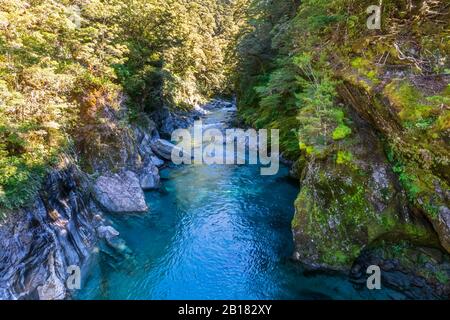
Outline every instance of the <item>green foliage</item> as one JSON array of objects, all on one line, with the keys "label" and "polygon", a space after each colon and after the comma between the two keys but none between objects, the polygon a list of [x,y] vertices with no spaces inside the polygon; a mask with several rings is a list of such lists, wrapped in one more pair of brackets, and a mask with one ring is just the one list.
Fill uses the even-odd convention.
[{"label": "green foliage", "polygon": [[309,155],[321,155],[332,142],[332,132],[338,126],[336,138],[341,140],[351,133],[344,122],[344,114],[335,104],[337,82],[332,78],[326,55],[316,51],[310,43],[319,37],[320,31],[342,20],[343,16],[339,14],[330,14],[328,1],[315,0],[302,2],[301,6],[297,1],[290,3],[275,1],[269,4],[262,1],[253,1],[253,8],[257,13],[250,20],[254,30],[241,38],[240,52],[240,76],[238,84],[238,103],[241,116],[249,123],[261,127],[271,123],[284,123],[283,119],[292,118],[295,113],[298,121],[288,128],[295,131],[299,142],[295,143],[293,135],[289,135],[290,154],[297,155],[302,151]]},{"label": "green foliage", "polygon": [[48,168],[73,137],[84,134],[81,140],[91,143],[96,140],[95,132],[79,130],[85,125],[106,121],[100,116],[104,106],[119,107],[121,92],[126,92],[131,119],[133,114],[156,109],[164,104],[187,108],[215,93],[230,93],[237,58],[228,49],[236,45],[237,35],[244,23],[242,9],[247,4],[247,0],[228,1],[224,0],[78,0],[52,1],[5,0],[0,3],[0,207],[13,208],[24,205],[35,195]]},{"label": "green foliage", "polygon": [[370,60],[362,58],[363,57],[357,57],[351,61],[351,66],[356,69],[359,73],[365,76],[370,80],[371,80],[373,84],[378,84],[380,81],[377,76],[377,70],[373,69],[373,65]]},{"label": "green foliage", "polygon": [[349,127],[342,123],[338,125],[338,126],[333,132],[332,136],[334,140],[340,140],[345,138],[350,135],[352,131],[351,130]]},{"label": "green foliage", "polygon": [[440,270],[438,270],[435,274],[436,278],[440,283],[445,285],[446,283],[447,285],[450,280],[450,277],[447,272]]},{"label": "green foliage", "polygon": [[388,96],[394,104],[396,106],[400,109],[399,116],[403,121],[407,121],[414,122],[426,120],[430,116],[433,109],[432,105],[428,104],[420,92],[407,82],[399,82],[394,81],[387,86],[386,85],[385,91]]},{"label": "green foliage", "polygon": [[338,151],[336,159],[336,163],[339,164],[346,164],[351,162],[353,158],[353,156],[351,152],[347,151]]},{"label": "green foliage", "polygon": [[[98,0],[89,1],[79,10],[73,10],[74,0],[61,3],[50,1],[39,1],[27,2],[20,0],[4,0],[0,5],[1,20],[4,27],[0,28],[0,155],[0,207],[12,208],[26,204],[36,193],[45,174],[47,166],[51,165],[56,156],[69,140],[69,132],[79,115],[79,97],[94,86],[104,85],[106,83],[95,83],[96,79],[113,79],[114,73],[109,64],[121,62],[122,47],[113,43],[116,37],[114,24],[100,23],[99,15],[106,19],[112,18],[116,11],[114,5]],[[78,20],[82,23],[78,26],[74,23]]]},{"label": "green foliage", "polygon": [[[387,151],[388,160],[392,163],[394,173],[398,174],[399,181],[406,192],[409,202],[424,211],[429,217],[434,219],[438,217],[439,198],[435,197],[435,185],[439,182],[438,178],[429,172],[427,172],[420,168],[413,162],[401,158],[401,153],[390,147]],[[446,189],[447,187],[444,181],[440,181],[442,184],[442,188]]]},{"label": "green foliage", "polygon": [[[337,166],[327,166],[327,173],[314,171],[315,177],[305,179],[296,203],[297,213],[292,223],[293,228],[312,238],[319,261],[333,266],[350,265],[359,253],[360,246],[354,247],[351,242],[359,235],[368,236],[367,243],[388,232],[411,239],[427,238],[431,233],[414,223],[398,221],[396,205],[389,206],[381,216],[364,197],[369,185],[359,182],[365,174],[357,165],[360,156],[356,148],[350,149],[363,133],[351,135],[355,125],[348,119],[342,100],[350,102],[358,114],[383,135],[396,149],[396,153],[390,160],[411,205],[420,210],[436,226],[439,207],[447,205],[443,195],[436,190],[447,190],[448,170],[448,134],[450,127],[449,96],[448,88],[438,93],[447,79],[437,74],[448,71],[449,42],[440,40],[448,34],[449,12],[445,1],[415,1],[410,8],[407,1],[387,0],[382,3],[382,30],[370,30],[366,27],[367,7],[374,4],[371,0],[337,0],[271,1],[253,0],[248,20],[249,26],[239,45],[239,75],[237,83],[239,113],[246,123],[260,127],[275,123],[283,128],[284,119],[290,119],[289,126],[295,133],[297,140],[290,144],[294,151],[297,147],[303,159],[313,165],[335,162]],[[381,196],[386,199],[392,196],[391,188],[380,190]],[[423,10],[429,4],[440,17]],[[331,182],[338,177],[343,178],[339,183]],[[333,232],[327,232],[330,225],[334,226]],[[345,186],[346,181],[351,181],[352,187]],[[295,110],[296,121],[291,121]],[[310,181],[317,178],[324,181]]]}]

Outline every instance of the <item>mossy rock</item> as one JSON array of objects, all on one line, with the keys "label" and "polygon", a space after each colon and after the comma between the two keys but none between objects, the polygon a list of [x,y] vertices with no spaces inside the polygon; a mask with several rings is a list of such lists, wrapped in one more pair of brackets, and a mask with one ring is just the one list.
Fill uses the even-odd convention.
[{"label": "mossy rock", "polygon": [[342,72],[343,81],[338,89],[340,95],[359,115],[365,119],[380,133],[388,147],[388,158],[399,180],[401,187],[405,192],[410,206],[429,221],[438,235],[442,246],[450,253],[450,202],[449,183],[450,175],[449,160],[450,156],[448,142],[447,108],[450,90],[448,85],[449,77],[445,76],[430,78],[418,76],[411,77],[400,80],[392,78],[385,81],[383,85],[369,90],[358,82],[352,80],[348,73]]},{"label": "mossy rock", "polygon": [[[434,232],[418,219],[408,210],[406,197],[402,191],[385,155],[381,144],[376,136],[369,131],[365,125],[353,128],[352,141],[340,142],[335,146],[337,155],[323,160],[311,160],[304,170],[300,193],[295,203],[296,212],[292,224],[296,248],[294,257],[309,267],[342,270],[348,270],[363,249],[373,242],[383,238],[407,239],[419,243],[437,243]],[[352,155],[345,157],[346,161],[337,161],[339,154]]]},{"label": "mossy rock", "polygon": [[426,246],[419,246],[407,241],[380,241],[372,245],[363,251],[352,267],[350,274],[352,282],[365,286],[367,278],[366,270],[371,265],[376,265],[380,267],[381,273],[381,284],[382,288],[387,287],[401,292],[409,299],[447,299],[450,294],[450,255],[438,248],[434,248]]}]

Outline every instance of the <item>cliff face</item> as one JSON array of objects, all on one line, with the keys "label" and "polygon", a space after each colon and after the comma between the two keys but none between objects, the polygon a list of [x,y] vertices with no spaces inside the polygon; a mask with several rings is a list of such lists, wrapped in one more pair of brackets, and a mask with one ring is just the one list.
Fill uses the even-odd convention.
[{"label": "cliff face", "polygon": [[[170,131],[180,127],[188,127],[200,115],[199,111],[185,112],[171,111],[167,108],[155,111],[151,115],[143,113],[139,114],[136,121],[129,121],[125,102],[121,98],[112,104],[106,99],[99,99],[95,107],[95,112],[82,113],[79,125],[72,134],[74,142],[71,148],[61,155],[59,163],[50,170],[40,191],[31,205],[9,213],[0,225],[0,299],[66,299],[71,297],[72,292],[65,283],[73,273],[68,266],[79,266],[82,277],[84,268],[95,258],[95,253],[101,250],[107,251],[107,255],[126,260],[131,257],[129,250],[117,232],[109,223],[108,214],[146,213],[149,209],[145,201],[144,190],[154,190],[160,187],[159,167],[163,166],[170,158],[171,150],[174,146],[168,141],[160,139],[160,131],[166,136],[170,136]],[[162,159],[159,156],[169,154],[169,158]]]},{"label": "cliff face", "polygon": [[[139,124],[123,124],[124,110],[116,110],[104,105],[97,114],[97,121],[83,122],[75,137],[76,141],[72,150],[61,156],[59,164],[50,170],[39,194],[31,205],[11,213],[0,225],[0,299],[62,299],[70,297],[71,293],[65,284],[70,274],[68,266],[78,266],[83,276],[83,267],[88,264],[93,254],[102,242],[116,251],[124,250],[123,246],[115,245],[117,241],[112,241],[118,234],[109,224],[105,213],[115,211],[108,207],[112,202],[117,201],[117,212],[122,213],[141,211],[135,208],[137,203],[142,203],[144,212],[148,210],[142,194],[150,179],[155,182],[159,181],[159,174],[156,166],[165,163],[154,155],[150,148],[151,140],[159,137],[156,127],[148,117],[143,115]],[[123,189],[127,189],[132,184],[136,186],[125,201],[118,201],[124,199]],[[98,189],[108,198],[107,202],[97,194]],[[107,181],[106,186],[99,181]],[[153,187],[159,187],[156,182]]]},{"label": "cliff face", "polygon": [[[296,167],[301,183],[301,190],[295,204],[296,212],[293,222],[293,231],[296,248],[294,257],[311,269],[335,269],[349,272],[355,280],[364,279],[364,272],[370,264],[380,265],[383,273],[383,280],[386,285],[404,291],[410,298],[440,298],[449,296],[450,288],[449,276],[450,272],[448,239],[450,234],[449,224],[450,220],[448,179],[448,150],[444,135],[430,139],[423,131],[411,131],[404,128],[392,100],[383,87],[368,89],[366,82],[359,83],[351,79],[344,79],[338,89],[340,99],[348,106],[347,113],[351,123],[351,136],[343,141],[333,143],[324,157],[301,159]],[[436,77],[434,81],[444,81],[445,77]],[[392,78],[386,82],[397,81]]]},{"label": "cliff face", "polygon": [[[450,103],[448,23],[450,16],[448,1],[413,0],[409,1],[388,0],[380,2],[381,28],[376,30],[367,27],[369,15],[366,10],[375,3],[369,0],[343,0],[337,1],[270,2],[254,1],[260,11],[252,23],[252,30],[242,38],[240,50],[242,70],[238,88],[239,112],[243,120],[252,126],[280,128],[281,148],[285,155],[296,161],[291,173],[300,181],[301,190],[295,204],[296,212],[291,225],[296,246],[294,257],[309,268],[338,270],[360,274],[353,269],[365,265],[367,261],[390,261],[382,271],[407,272],[430,289],[426,295],[435,288],[442,295],[449,294],[450,272],[448,266],[450,229],[449,190],[449,107]],[[431,248],[443,254],[438,260],[424,248]],[[390,285],[398,287],[392,276],[386,280]],[[418,292],[410,292],[411,296],[418,297]]]},{"label": "cliff face", "polygon": [[[434,24],[436,32],[445,38],[441,20],[432,21],[426,10],[427,1],[419,1],[398,20],[390,16],[398,24],[375,35],[350,40],[335,53],[328,53],[332,76],[336,81],[336,99],[340,103],[347,118],[348,133],[344,138],[329,142],[324,152],[317,154],[307,154],[300,159],[297,172],[301,182],[301,191],[296,202],[296,214],[293,221],[293,230],[296,247],[295,257],[310,267],[345,270],[354,273],[370,261],[381,266],[386,275],[385,282],[390,286],[404,289],[414,287],[414,282],[421,282],[420,290],[406,292],[412,297],[448,297],[450,290],[450,270],[448,265],[450,232],[449,185],[449,89],[450,77],[447,72],[437,72],[438,64],[429,57],[423,38],[430,36],[430,26]],[[448,8],[442,3],[434,2],[436,12],[448,17]],[[346,50],[352,59],[343,58],[341,50]],[[396,277],[402,272],[407,273],[411,278]],[[435,50],[449,50],[436,43]],[[429,250],[439,252],[437,260]],[[441,63],[447,63],[444,57]]]},{"label": "cliff face", "polygon": [[68,275],[68,266],[75,265],[82,267],[87,261],[93,248],[97,241],[96,230],[102,223],[101,212],[92,201],[87,188],[87,179],[70,160],[66,159],[64,168],[52,171],[47,178],[42,192],[28,208],[20,210],[3,222],[0,228],[0,258],[0,299],[61,299],[66,297],[68,293],[64,282]]},{"label": "cliff face", "polygon": [[354,113],[352,118],[352,137],[329,146],[327,152],[332,155],[309,159],[301,172],[301,190],[296,202],[296,214],[293,221],[293,229],[297,247],[295,258],[310,266],[344,270],[349,268],[365,247],[382,237],[389,238],[405,238],[426,243],[433,243],[434,238],[425,222],[408,208],[405,194],[391,168],[384,153],[382,144],[367,122],[362,120]]},{"label": "cliff face", "polygon": [[[408,76],[401,78],[394,77],[387,75],[382,84],[372,88],[362,79],[355,81],[343,74],[344,80],[339,90],[341,96],[356,112],[369,121],[370,125],[382,136],[388,149],[389,159],[401,182],[413,207],[425,216],[432,225],[439,238],[443,248],[450,252],[450,212],[448,207],[450,196],[448,184],[449,179],[448,118],[448,106],[444,103],[433,106],[424,104],[423,108],[429,109],[429,113],[435,113],[437,123],[424,129],[420,128],[410,128],[404,116],[408,109],[420,107],[411,104],[420,104],[422,99],[447,95],[450,76],[446,75],[428,76]],[[400,88],[408,88],[409,93],[417,96],[417,101],[409,101]]]}]

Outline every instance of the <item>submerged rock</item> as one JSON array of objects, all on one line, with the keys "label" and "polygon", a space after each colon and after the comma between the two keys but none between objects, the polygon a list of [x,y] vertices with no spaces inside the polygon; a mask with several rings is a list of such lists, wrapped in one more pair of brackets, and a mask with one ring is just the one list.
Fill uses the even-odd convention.
[{"label": "submerged rock", "polygon": [[143,190],[149,190],[156,189],[160,187],[160,180],[159,171],[157,167],[152,163],[150,163],[150,164],[144,167],[140,173],[139,176],[140,185]]},{"label": "submerged rock", "polygon": [[97,232],[100,238],[104,239],[109,240],[120,235],[120,233],[115,229],[111,226],[101,226],[97,228]]},{"label": "submerged rock", "polygon": [[138,176],[134,172],[126,171],[120,174],[116,174],[111,176],[101,176],[96,181],[93,190],[96,201],[104,208],[108,211],[114,213],[121,213],[144,212],[148,211],[143,192],[141,188]]}]

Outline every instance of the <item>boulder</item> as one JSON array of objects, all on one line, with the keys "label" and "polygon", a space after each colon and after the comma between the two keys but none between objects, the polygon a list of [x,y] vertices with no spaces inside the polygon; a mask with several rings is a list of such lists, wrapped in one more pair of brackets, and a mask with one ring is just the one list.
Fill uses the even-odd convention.
[{"label": "boulder", "polygon": [[[389,240],[394,236],[397,241],[403,240],[432,245],[435,241],[435,234],[409,209],[406,197],[398,186],[398,182],[387,161],[382,145],[374,134],[362,124],[357,126],[355,121],[355,125],[352,129],[352,140],[345,143],[331,145],[323,158],[310,159],[305,163],[298,162],[296,177],[301,170],[301,191],[295,203],[295,215],[292,223],[295,245],[294,257],[310,269],[327,269],[348,271],[356,259],[363,250],[384,239]],[[347,158],[342,159],[342,153],[347,154]],[[336,157],[331,156],[333,152],[337,153]]]},{"label": "boulder", "polygon": [[152,156],[150,156],[150,160],[155,166],[159,168],[159,167],[163,166],[165,162],[161,159],[154,155]]},{"label": "boulder", "polygon": [[145,201],[144,194],[141,188],[139,179],[135,173],[130,171],[126,171],[122,173],[109,176],[101,176],[96,181],[93,190],[94,196],[97,202],[105,209],[110,212],[115,213],[147,212],[148,208]]},{"label": "boulder", "polygon": [[171,160],[171,155],[174,148],[177,148],[180,153],[181,149],[177,147],[169,141],[161,139],[157,139],[151,146],[152,149],[155,154],[162,158],[166,160]]},{"label": "boulder", "polygon": [[111,226],[101,226],[97,228],[97,232],[100,238],[104,239],[109,240],[120,235],[120,233],[115,229]]},{"label": "boulder", "polygon": [[149,165],[143,168],[139,176],[140,185],[143,190],[150,190],[159,188],[160,184],[160,180],[159,171],[157,167],[152,163],[149,164]]},{"label": "boulder", "polygon": [[154,154],[151,148],[152,140],[152,139],[148,134],[144,134],[141,142],[139,145],[139,153],[141,157],[145,159],[146,158],[150,156],[154,155]]}]

